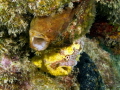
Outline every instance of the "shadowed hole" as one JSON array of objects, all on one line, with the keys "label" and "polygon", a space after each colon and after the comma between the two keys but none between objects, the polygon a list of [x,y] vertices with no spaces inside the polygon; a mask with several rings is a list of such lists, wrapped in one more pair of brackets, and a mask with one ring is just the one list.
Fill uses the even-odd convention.
[{"label": "shadowed hole", "polygon": [[66,71],[69,69],[66,67],[61,67]]}]

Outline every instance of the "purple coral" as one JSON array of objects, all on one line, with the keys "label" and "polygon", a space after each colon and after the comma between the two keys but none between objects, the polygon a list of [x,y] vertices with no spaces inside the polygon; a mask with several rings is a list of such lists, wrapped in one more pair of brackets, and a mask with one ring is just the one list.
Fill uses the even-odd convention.
[{"label": "purple coral", "polygon": [[9,57],[4,55],[1,60],[1,64],[3,68],[7,68],[10,67],[11,63],[12,63],[10,58]]}]

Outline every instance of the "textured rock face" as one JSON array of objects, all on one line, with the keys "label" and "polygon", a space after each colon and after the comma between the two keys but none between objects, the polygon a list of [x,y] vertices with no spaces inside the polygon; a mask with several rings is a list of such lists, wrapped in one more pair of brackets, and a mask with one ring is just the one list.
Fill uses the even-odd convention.
[{"label": "textured rock face", "polygon": [[60,11],[64,9],[63,8],[65,4],[68,4],[73,1],[71,0],[36,0],[38,1],[34,0],[25,0],[27,1],[23,0],[1,0],[0,3],[0,24],[2,25],[6,25],[7,28],[9,28],[8,31],[9,34],[14,34],[12,35],[17,36],[15,35],[23,32],[26,32],[28,27],[29,27],[29,20],[28,21],[25,19],[30,19],[31,18],[27,18],[23,16],[27,14],[27,17],[29,17],[28,14],[29,13],[35,16],[48,16],[52,14],[57,12],[58,10],[58,13],[60,8]]},{"label": "textured rock face", "polygon": [[[120,74],[119,76],[120,72],[119,73],[120,69],[119,67],[120,67],[119,63],[120,65],[120,56],[118,55],[113,55],[113,54],[108,52],[105,50],[103,50],[108,48],[103,47],[105,48],[101,48],[99,45],[99,42],[98,41],[94,39],[90,39],[86,38],[87,39],[84,39],[85,44],[84,45],[83,51],[85,52],[89,52],[88,54],[93,61],[94,62],[95,62],[96,67],[97,67],[100,74],[102,78],[105,85],[105,89],[114,89],[112,90],[117,89],[119,88],[119,84],[120,78],[119,80],[120,76],[119,78]],[[89,73],[89,70],[88,71]]]},{"label": "textured rock face", "polygon": [[102,21],[98,21],[100,22],[95,22],[91,28],[90,31],[90,36],[93,37],[95,37],[98,41],[99,39],[99,41],[101,45],[105,45],[107,49],[108,47],[109,51],[117,55],[119,55],[120,53],[120,32],[117,30],[119,30],[119,26],[114,25],[107,23],[109,22]]},{"label": "textured rock face", "polygon": [[118,0],[96,0],[97,2],[97,13],[101,19],[101,17],[105,17],[105,19],[106,19],[111,23],[115,25],[120,25],[120,18],[119,13],[120,15],[120,8],[119,10],[120,5],[120,1]]},{"label": "textured rock face", "polygon": [[[95,13],[95,9],[94,0],[36,0],[38,1],[32,0],[1,0],[0,3],[0,63],[1,61],[0,68],[1,72],[0,73],[0,89],[7,90],[17,90],[21,87],[22,89],[29,90],[41,89],[42,90],[51,89],[51,85],[54,89],[54,90],[59,88],[64,90],[69,87],[69,90],[72,88],[70,87],[78,86],[77,81],[75,77],[75,75],[71,74],[71,71],[76,64],[77,63],[76,59],[78,58],[82,45],[81,43],[78,43],[74,41],[77,40],[88,31],[91,26],[91,25],[94,20]],[[44,74],[43,71],[44,71],[51,74],[56,76],[59,75],[69,75],[67,76],[59,77],[63,79],[62,82],[66,82],[65,80],[71,81],[71,83],[69,83],[69,86],[65,86],[64,83],[61,83],[60,79],[54,77],[48,74],[48,75]],[[39,58],[36,61],[38,65],[33,65],[31,58],[35,57],[37,54]],[[30,38],[31,43],[31,48],[29,47],[29,36],[34,36],[34,38]],[[39,24],[33,23],[34,20],[36,23],[36,20],[40,21],[43,24]],[[29,30],[33,32],[35,28],[37,32],[35,32],[31,34],[29,34]],[[48,30],[49,33],[46,32],[47,30],[41,29],[41,27],[49,29]],[[55,32],[53,33],[51,32],[51,28]],[[35,33],[43,34],[40,36]],[[61,55],[60,59],[56,58]],[[51,58],[54,56],[54,60],[49,58]],[[30,28],[30,26],[31,20],[33,24],[32,23]],[[39,71],[38,67],[42,68]],[[31,49],[32,47],[35,51]],[[65,60],[62,61],[61,58]],[[55,55],[53,55],[54,51]],[[52,69],[56,69],[56,71],[54,70]],[[37,47],[36,49],[35,48],[33,47]],[[38,60],[43,59],[40,61]],[[55,72],[60,71],[57,73]],[[38,45],[40,44],[41,46]],[[73,45],[74,47],[71,46]],[[58,70],[57,68],[58,65]],[[62,71],[63,73],[60,72]]]}]

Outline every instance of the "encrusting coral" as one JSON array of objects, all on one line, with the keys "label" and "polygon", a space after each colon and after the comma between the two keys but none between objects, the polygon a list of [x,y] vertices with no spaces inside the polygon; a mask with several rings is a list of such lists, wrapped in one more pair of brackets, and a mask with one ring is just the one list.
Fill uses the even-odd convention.
[{"label": "encrusting coral", "polygon": [[[59,88],[64,90],[67,88],[61,82],[61,88],[58,83],[57,85],[55,82],[60,83],[60,81],[54,80],[54,76],[63,77],[65,78],[69,78],[68,81],[71,80],[71,82],[75,84],[69,84],[69,89],[75,85],[77,81],[74,76],[72,79],[71,72],[73,68],[77,63],[77,60],[82,49],[81,48],[83,47],[81,38],[90,28],[94,20],[95,12],[95,5],[94,0],[36,0],[0,0],[0,63],[0,71],[1,69],[0,76],[0,89],[17,90],[21,87],[22,89],[31,90],[37,89],[46,90],[52,86],[55,88],[51,88],[55,90]],[[32,36],[28,33],[30,29],[30,33],[34,25],[35,25],[35,28],[47,28],[52,37],[52,40],[49,36],[45,29],[40,29],[42,30],[38,33],[42,34],[41,36],[37,36],[36,32],[35,32],[31,41],[35,40],[34,45],[36,47],[38,47],[38,49],[31,49],[29,43],[29,37]],[[36,23],[30,26],[31,20],[33,24],[34,19],[35,20],[40,20],[42,24],[42,26],[36,25]],[[43,74],[42,70],[53,75],[53,76],[49,75]],[[39,48],[38,44],[41,43],[40,51],[39,52]],[[69,75],[67,76],[58,76],[60,75]],[[40,54],[37,57],[36,53]],[[51,30],[55,31],[56,32],[51,32]],[[80,40],[81,40],[80,42],[76,42]],[[42,50],[41,48],[42,46],[43,48]],[[65,80],[61,81],[64,82]],[[45,25],[43,25],[44,22]],[[64,15],[64,20],[63,18]],[[48,23],[48,28],[47,26]]]},{"label": "encrusting coral", "polygon": [[102,19],[103,17],[108,20],[108,21],[114,25],[120,25],[120,8],[119,10],[120,4],[120,0],[96,0],[97,2],[97,10],[96,10],[98,15],[99,16],[97,17]]},{"label": "encrusting coral", "polygon": [[113,52],[115,54],[120,54],[120,32],[117,30],[119,30],[119,26],[113,25],[107,22],[103,21],[99,21],[98,23],[98,21],[94,23],[90,30],[90,36],[95,38],[100,41],[99,42],[102,46],[104,44],[106,47],[107,48],[109,49],[109,52]]},{"label": "encrusting coral", "polygon": [[[114,90],[119,88],[120,77],[119,73],[120,74],[119,70],[120,64],[119,66],[120,62],[119,63],[120,58],[119,60],[120,56],[119,55],[116,57],[115,57],[106,51],[101,48],[100,49],[99,42],[97,40],[93,39],[83,38],[85,42],[83,50],[85,52],[90,52],[88,53],[90,57],[95,63],[102,78],[103,78],[103,82],[105,83],[105,89],[110,89]],[[117,64],[116,62],[117,60]]]},{"label": "encrusting coral", "polygon": [[[26,32],[28,30],[29,24],[30,21],[26,19],[26,18],[30,19],[28,13],[32,14],[30,15],[39,16],[48,16],[53,13],[59,12],[60,10],[60,13],[66,3],[69,3],[73,0],[36,0],[38,1],[34,0],[25,0],[27,1],[23,0],[0,0],[0,26],[3,25],[5,25],[8,29],[9,27],[8,32],[11,36],[12,33],[15,37],[17,35],[15,34],[20,34],[22,32]],[[27,17],[23,16],[26,15],[27,15]]]}]

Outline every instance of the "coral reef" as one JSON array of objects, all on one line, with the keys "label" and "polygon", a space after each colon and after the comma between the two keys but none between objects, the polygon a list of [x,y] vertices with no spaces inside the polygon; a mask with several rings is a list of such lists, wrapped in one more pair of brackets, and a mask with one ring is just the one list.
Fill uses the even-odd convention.
[{"label": "coral reef", "polygon": [[[4,25],[8,28],[9,28],[8,30],[9,34],[14,34],[12,35],[16,36],[16,34],[20,34],[21,32],[25,32],[29,26],[29,20],[31,19],[28,17],[32,15],[28,15],[28,13],[29,13],[35,16],[47,16],[53,13],[59,12],[60,8],[62,10],[65,4],[72,2],[72,0],[37,0],[39,1],[33,0],[26,0],[28,1],[20,0],[1,0],[0,3],[0,26],[3,25]],[[27,22],[25,15],[27,14],[27,18],[28,20]]]},{"label": "coral reef", "polygon": [[[119,10],[120,1],[116,0],[95,0],[99,2],[97,2],[97,7],[96,11],[97,11],[96,19],[90,30],[90,33],[86,35],[93,41],[89,42],[86,42],[91,45],[92,50],[90,48],[84,48],[84,50],[89,52],[90,57],[94,60],[102,77],[105,84],[106,89],[113,89],[111,90],[119,89],[120,79],[120,64],[119,60],[120,56],[120,34],[119,36],[120,31],[119,29],[120,21],[119,23],[120,19],[119,14],[120,8]],[[92,47],[98,47],[99,49],[95,48]],[[102,48],[102,50],[101,52],[100,48]],[[87,47],[89,47],[88,46],[84,46]],[[88,39],[87,41],[89,41]],[[96,46],[95,44],[96,42]],[[97,53],[98,52],[100,53]]]},{"label": "coral reef", "polygon": [[119,68],[120,68],[119,63],[119,55],[115,56],[108,52],[104,50],[99,46],[99,42],[97,40],[93,39],[84,38],[84,42],[85,42],[83,50],[85,52],[89,52],[88,54],[92,60],[93,60],[97,67],[100,74],[103,79],[103,81],[105,85],[105,89],[110,89],[114,90],[119,88],[119,81],[120,83],[119,79],[120,81],[119,77],[120,79],[119,73],[120,75]]},{"label": "coral reef", "polygon": [[93,37],[97,39],[101,45],[105,45],[106,47],[107,49],[108,47],[108,51],[113,53],[114,54],[120,54],[120,32],[118,31],[119,27],[119,26],[114,25],[110,24],[107,22],[100,21],[102,22],[98,21],[100,22],[95,22],[91,28],[90,31],[90,35],[89,33],[90,37]]},{"label": "coral reef", "polygon": [[[0,89],[5,90],[19,90],[20,88],[24,90],[40,90],[38,89],[45,90],[79,90],[79,87],[83,89],[90,87],[91,89],[95,88],[96,89],[101,89],[102,85],[102,78],[105,85],[105,89],[117,90],[119,89],[120,77],[120,34],[119,30],[120,20],[120,15],[119,17],[120,9],[119,10],[120,0],[97,0],[97,14],[95,22],[91,29],[90,34],[94,36],[98,41],[91,39],[85,38],[83,37],[89,30],[91,26],[94,21],[95,13],[96,13],[94,0],[0,0]],[[74,69],[80,56],[81,48],[91,57],[85,56],[85,59],[81,58],[80,57],[82,65],[77,67],[80,68],[80,73],[75,71]],[[78,78],[76,78],[77,74],[81,75],[81,82],[78,82]],[[105,19],[104,22],[96,22],[101,19]],[[91,58],[94,62],[87,58]],[[83,49],[83,42],[85,43]],[[88,79],[82,79],[86,77]],[[95,62],[97,69],[94,64]],[[102,46],[100,48],[99,44]],[[100,72],[101,78],[99,75]]]},{"label": "coral reef", "polygon": [[[0,67],[0,89],[3,90],[15,90],[20,88],[27,89],[27,90],[30,89],[30,85],[28,84],[30,84],[29,80],[29,76],[26,74],[30,73],[27,71],[31,69],[27,68],[28,69],[24,68],[23,62],[24,63],[26,63],[26,64],[30,62],[26,61],[28,60],[24,58],[24,61],[21,63],[22,62],[18,61],[18,57],[17,56],[13,58],[9,57],[11,56],[6,55],[2,55],[0,59],[1,60]],[[21,79],[22,77],[22,81]]]},{"label": "coral reef", "polygon": [[120,1],[118,0],[96,0],[97,2],[97,13],[98,17],[96,18],[101,18],[102,19],[103,18],[107,20],[113,24],[115,25],[117,25],[115,24],[120,25],[120,18],[119,13],[120,15],[120,8],[119,10],[120,5]]},{"label": "coral reef", "polygon": [[47,74],[43,73],[39,70],[35,70],[33,74],[32,72],[33,75],[31,75],[31,85],[33,85],[33,90],[35,89],[48,90],[62,90],[60,89],[65,90],[67,89],[68,90],[79,90],[79,84],[77,83],[76,74],[77,73],[73,73],[66,76],[62,76],[52,77],[49,75],[45,75]]},{"label": "coral reef", "polygon": [[[20,61],[14,58],[15,59],[13,59],[9,57],[4,55],[4,58],[2,58],[2,62],[5,62],[7,60],[11,63],[7,64],[6,63],[5,67],[4,69],[4,64],[0,65],[0,89],[5,90],[18,90],[22,88],[24,90],[33,90],[37,89],[40,90],[38,89],[44,90],[53,89],[51,90],[61,89],[66,90],[64,89],[68,88],[68,90],[76,88],[79,88],[78,84],[76,84],[77,80],[75,77],[76,77],[76,73],[73,73],[66,77],[64,76],[65,77],[60,76],[58,77],[54,77],[48,74],[46,74],[39,69],[34,66],[29,60],[28,62],[28,58],[24,57],[23,60],[25,61]],[[65,83],[67,79],[68,81],[69,79],[69,85]],[[7,65],[7,68],[6,66]]]},{"label": "coral reef", "polygon": [[[120,8],[120,1],[118,0],[95,0],[97,1],[96,6],[97,4],[96,13],[97,11],[96,18],[96,19],[90,30],[90,33],[86,35],[92,40],[87,40],[84,47],[87,47],[89,48],[84,48],[85,53],[86,52],[89,52],[90,57],[92,58],[97,66],[100,73],[102,77],[105,84],[106,89],[110,89],[112,90],[119,89],[120,80],[120,67],[119,63],[120,53],[120,38],[119,31],[120,19],[119,15],[120,11],[119,6]],[[90,47],[88,47],[89,44],[92,46]],[[94,48],[97,47],[99,48]],[[101,50],[99,49],[102,48]],[[87,44],[88,42],[88,45]]]}]

